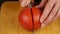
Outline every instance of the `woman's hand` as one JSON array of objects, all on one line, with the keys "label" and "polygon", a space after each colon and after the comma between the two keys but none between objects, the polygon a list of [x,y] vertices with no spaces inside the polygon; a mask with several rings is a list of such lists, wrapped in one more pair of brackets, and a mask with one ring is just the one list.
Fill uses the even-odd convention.
[{"label": "woman's hand", "polygon": [[[60,17],[60,0],[47,0],[49,1],[45,0],[47,1],[46,4],[46,5],[43,3],[42,3],[39,5],[35,7],[39,7],[38,8],[45,5],[43,12],[41,17],[40,20],[42,24],[42,28],[43,27],[46,25],[50,24],[51,22],[59,17]],[[41,1],[46,2],[44,0]],[[40,5],[42,4],[44,4],[44,5]]]},{"label": "woman's hand", "polygon": [[21,7],[25,7],[30,4],[31,0],[19,0]]}]

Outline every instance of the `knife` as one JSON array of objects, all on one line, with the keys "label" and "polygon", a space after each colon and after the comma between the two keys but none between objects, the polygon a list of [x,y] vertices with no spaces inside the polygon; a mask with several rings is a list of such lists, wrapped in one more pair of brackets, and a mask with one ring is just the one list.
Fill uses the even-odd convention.
[{"label": "knife", "polygon": [[33,34],[34,34],[34,22],[32,10],[32,3],[31,3],[27,6],[30,8],[32,19],[32,23],[33,27],[32,25],[33,29],[32,30]]},{"label": "knife", "polygon": [[32,30],[33,34],[34,34],[34,21],[33,17],[32,6],[34,6],[38,5],[41,1],[42,0],[34,0],[34,4],[33,5],[31,1],[30,4],[27,6],[29,7],[31,12],[32,20],[33,29]]}]

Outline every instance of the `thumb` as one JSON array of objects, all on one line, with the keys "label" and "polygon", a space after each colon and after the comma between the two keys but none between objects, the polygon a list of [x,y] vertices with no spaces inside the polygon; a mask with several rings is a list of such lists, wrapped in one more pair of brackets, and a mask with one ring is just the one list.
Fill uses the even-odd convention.
[{"label": "thumb", "polygon": [[21,0],[21,5],[20,3],[21,7],[25,7],[30,4],[31,0]]},{"label": "thumb", "polygon": [[44,7],[47,1],[48,0],[42,0],[40,4],[35,7],[40,8]]},{"label": "thumb", "polygon": [[22,0],[19,0],[19,2],[20,4]]}]

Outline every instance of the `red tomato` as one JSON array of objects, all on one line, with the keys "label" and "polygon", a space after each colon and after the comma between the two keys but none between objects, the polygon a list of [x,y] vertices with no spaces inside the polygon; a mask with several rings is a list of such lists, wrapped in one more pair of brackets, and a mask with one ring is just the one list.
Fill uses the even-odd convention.
[{"label": "red tomato", "polygon": [[25,8],[20,12],[19,17],[19,22],[23,28],[24,28],[28,30],[34,30],[32,29],[36,30],[40,28],[41,26],[40,18],[41,14],[41,10],[37,8],[33,7],[32,7],[31,11],[30,8],[27,7]]}]

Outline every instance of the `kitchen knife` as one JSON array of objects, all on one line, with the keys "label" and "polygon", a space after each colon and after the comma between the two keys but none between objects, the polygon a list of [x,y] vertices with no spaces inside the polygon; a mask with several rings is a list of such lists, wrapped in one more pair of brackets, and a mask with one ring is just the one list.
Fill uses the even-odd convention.
[{"label": "kitchen knife", "polygon": [[34,34],[34,22],[32,10],[32,3],[30,3],[28,7],[30,8],[32,19],[32,23],[33,27],[32,25],[33,29],[32,31],[33,33]]}]

